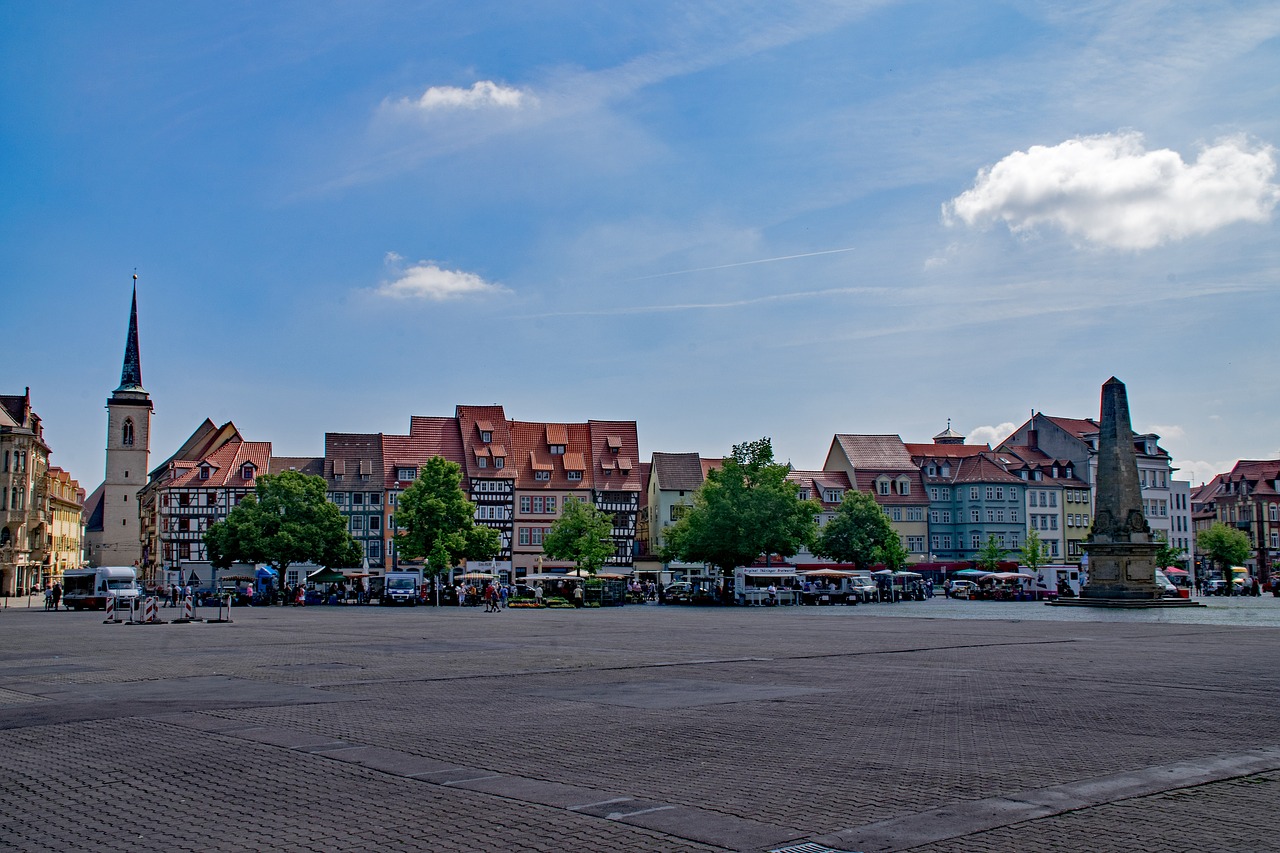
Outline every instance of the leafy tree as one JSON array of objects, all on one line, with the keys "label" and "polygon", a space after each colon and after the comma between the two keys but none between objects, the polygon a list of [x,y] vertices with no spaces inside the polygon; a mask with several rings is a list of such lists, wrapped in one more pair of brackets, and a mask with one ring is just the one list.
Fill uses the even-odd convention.
[{"label": "leafy tree", "polygon": [[813,540],[821,507],[816,501],[800,501],[798,484],[787,481],[789,466],[774,462],[771,441],[768,437],[734,446],[731,456],[725,459],[722,467],[709,471],[706,480],[693,497],[693,506],[665,532],[664,558],[707,563],[727,574],[739,566],[750,565],[762,554],[789,557]]},{"label": "leafy tree", "polygon": [[551,559],[572,561],[593,576],[609,557],[615,553],[617,547],[611,538],[614,517],[583,500],[566,497],[561,515],[557,518],[544,538],[543,551]]},{"label": "leafy tree", "polygon": [[491,559],[502,550],[497,530],[474,523],[475,508],[461,489],[461,466],[440,456],[434,456],[423,465],[416,480],[399,497],[395,518],[397,531],[395,542],[399,553],[409,559],[427,558],[426,573],[434,579],[466,559],[482,560]]},{"label": "leafy tree", "polygon": [[212,565],[225,570],[236,562],[266,563],[277,569],[280,588],[284,587],[287,568],[292,564],[311,562],[330,568],[358,565],[363,557],[360,547],[348,532],[346,520],[337,507],[326,500],[326,484],[324,478],[295,471],[286,471],[276,475],[264,475],[257,478],[254,491],[229,513],[227,518],[210,526],[204,537]]},{"label": "leafy tree", "polygon": [[1158,544],[1158,548],[1154,557],[1157,567],[1161,569],[1179,564],[1183,558],[1183,552],[1179,549],[1170,545],[1168,534],[1163,531],[1155,531],[1155,539]]},{"label": "leafy tree", "polygon": [[871,494],[854,491],[847,491],[835,515],[819,532],[814,548],[815,555],[845,563],[850,563],[862,571],[883,560],[882,552],[891,541],[901,547],[901,542],[887,515]]},{"label": "leafy tree", "polygon": [[1007,551],[998,545],[995,535],[989,535],[987,542],[976,554],[976,562],[983,570],[993,572],[998,571],[1000,562],[1004,561]]},{"label": "leafy tree", "polygon": [[896,533],[889,536],[886,540],[877,550],[877,558],[879,562],[884,564],[885,568],[895,572],[903,570],[909,558],[909,553],[903,544],[900,537]]},{"label": "leafy tree", "polygon": [[1210,558],[1229,583],[1231,579],[1229,572],[1231,566],[1242,564],[1249,557],[1252,547],[1248,535],[1221,522],[1215,522],[1212,526],[1200,532],[1196,539],[1199,550]]},{"label": "leafy tree", "polygon": [[1048,555],[1044,544],[1035,530],[1029,530],[1023,547],[1020,554],[1020,562],[1027,567],[1030,573],[1034,574],[1038,572],[1039,567],[1047,563]]}]

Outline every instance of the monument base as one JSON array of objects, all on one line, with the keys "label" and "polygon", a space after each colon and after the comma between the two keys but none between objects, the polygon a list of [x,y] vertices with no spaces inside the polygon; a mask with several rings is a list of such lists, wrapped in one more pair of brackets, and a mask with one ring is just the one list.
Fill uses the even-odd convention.
[{"label": "monument base", "polygon": [[1206,607],[1203,603],[1181,598],[1113,598],[1099,597],[1081,598],[1061,598],[1045,602],[1049,606],[1076,607],[1111,609],[1136,609],[1187,608]]}]

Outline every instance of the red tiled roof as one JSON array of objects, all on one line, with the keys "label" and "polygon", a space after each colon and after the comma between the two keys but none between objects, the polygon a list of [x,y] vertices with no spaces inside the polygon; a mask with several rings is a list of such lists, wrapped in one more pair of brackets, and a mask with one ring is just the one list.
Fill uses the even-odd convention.
[{"label": "red tiled roof", "polygon": [[564,424],[546,424],[545,434],[546,436],[546,443],[549,445],[564,445],[568,443],[568,437],[567,430]]},{"label": "red tiled roof", "polygon": [[[166,488],[197,487],[202,488],[252,488],[258,475],[270,472],[271,442],[250,442],[237,439],[222,445],[206,458],[197,461],[189,468],[184,468],[165,484]],[[251,476],[246,480],[241,474],[246,465],[251,467]],[[210,472],[207,479],[200,479],[201,469],[206,469]]]},{"label": "red tiled roof", "polygon": [[[337,490],[380,490],[385,488],[382,437],[381,433],[358,434],[336,433],[325,433],[325,471],[330,487]],[[339,474],[343,480],[336,479]]]},{"label": "red tiled roof", "polygon": [[973,456],[991,449],[988,445],[943,444],[929,443],[909,443],[904,445],[913,459],[941,458],[956,458]]},{"label": "red tiled roof", "polygon": [[588,426],[590,452],[595,459],[612,459],[613,467],[607,469],[601,466],[602,472],[614,472],[597,478],[594,487],[599,490],[622,491],[642,491],[645,484],[633,462],[639,459],[638,430],[635,421],[612,421],[588,420]]},{"label": "red tiled roof", "polygon": [[324,470],[324,457],[278,457],[272,456],[269,461],[269,473],[274,475],[289,470],[294,470],[305,474],[323,476]]},{"label": "red tiled roof", "polygon": [[904,443],[898,435],[867,435],[839,434],[834,437],[855,470],[868,469],[883,471],[909,470],[915,467]]},{"label": "red tiled roof", "polygon": [[584,471],[586,467],[583,458],[582,452],[566,452],[562,458],[565,470],[574,471]]},{"label": "red tiled roof", "polygon": [[[512,421],[509,425],[517,467],[516,475],[516,487],[520,489],[585,489],[591,487],[591,475],[581,464],[588,445],[585,424],[547,424],[539,422]],[[552,455],[546,437],[550,427],[556,427],[550,432],[563,434],[565,455]],[[581,480],[568,481],[567,470],[579,470],[585,472]],[[536,480],[534,471],[550,471],[549,480]]]},{"label": "red tiled roof", "polygon": [[[400,468],[412,468],[416,471],[431,458],[440,456],[465,468],[463,447],[457,419],[450,417],[422,416],[412,416],[409,435],[391,435],[385,434],[381,435],[383,463],[385,467],[384,481],[389,484],[399,482],[398,474]],[[407,486],[408,482],[401,482],[401,486]]]},{"label": "red tiled roof", "polygon": [[507,421],[502,405],[479,406],[459,405],[455,410],[464,451],[464,472],[468,478],[493,479],[514,479],[517,475],[514,467],[494,468],[490,466],[481,469],[476,461],[482,457],[474,452],[474,448],[481,445],[480,431],[491,432],[491,444],[507,447],[521,447],[512,441],[511,423]]},{"label": "red tiled roof", "polygon": [[1041,415],[1047,420],[1069,433],[1079,438],[1100,432],[1100,424],[1092,418],[1080,419],[1045,416]]}]

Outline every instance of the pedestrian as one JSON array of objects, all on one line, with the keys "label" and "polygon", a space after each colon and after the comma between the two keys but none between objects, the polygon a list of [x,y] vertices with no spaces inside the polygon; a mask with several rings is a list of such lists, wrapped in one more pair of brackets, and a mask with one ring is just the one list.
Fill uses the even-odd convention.
[{"label": "pedestrian", "polygon": [[507,585],[503,584],[499,589],[499,604],[501,609],[506,609],[510,593]]},{"label": "pedestrian", "polygon": [[534,592],[535,606],[541,607],[543,602],[543,588],[541,584],[539,584],[534,587]]},{"label": "pedestrian", "polygon": [[45,610],[49,611],[53,609],[53,591],[51,586],[46,586],[44,592],[45,606]]},{"label": "pedestrian", "polygon": [[53,608],[56,612],[59,608],[59,604],[62,597],[62,588],[60,582],[54,582],[52,589],[52,596]]},{"label": "pedestrian", "polygon": [[777,603],[777,587],[773,584],[771,582],[767,588],[768,602],[768,606],[775,606]]},{"label": "pedestrian", "polygon": [[574,606],[577,608],[583,607],[584,601],[584,596],[583,589],[581,584],[576,584],[573,591]]}]

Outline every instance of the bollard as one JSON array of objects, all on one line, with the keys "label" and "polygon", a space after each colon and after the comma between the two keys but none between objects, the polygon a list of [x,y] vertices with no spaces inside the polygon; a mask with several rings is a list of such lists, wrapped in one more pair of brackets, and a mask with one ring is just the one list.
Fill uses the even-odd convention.
[{"label": "bollard", "polygon": [[[158,613],[157,600],[153,597],[147,597],[141,604],[141,617],[140,621],[135,615],[127,624],[133,625],[142,624],[150,625],[159,624],[165,624],[164,620],[159,619]],[[137,602],[135,598],[135,607],[137,606]]]},{"label": "bollard", "polygon": [[116,600],[115,596],[107,596],[105,603],[105,618],[103,624],[121,624],[123,621],[116,615]]}]

